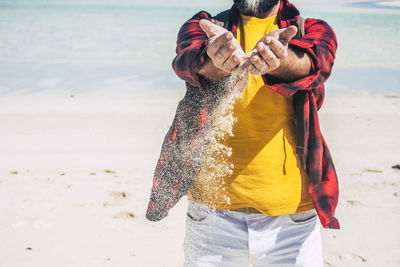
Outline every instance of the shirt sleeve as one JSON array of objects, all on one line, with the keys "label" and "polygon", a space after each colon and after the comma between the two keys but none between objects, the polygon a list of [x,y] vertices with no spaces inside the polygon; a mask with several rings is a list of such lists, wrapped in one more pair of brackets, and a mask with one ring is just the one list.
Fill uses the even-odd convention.
[{"label": "shirt sleeve", "polygon": [[198,24],[201,19],[211,19],[211,15],[205,11],[201,11],[195,15],[182,26],[178,34],[176,52],[177,54],[172,63],[172,66],[176,74],[182,79],[194,86],[198,86],[199,84],[197,73],[207,58],[206,50],[208,45],[208,39],[205,33]]},{"label": "shirt sleeve", "polygon": [[295,38],[290,41],[289,47],[300,49],[307,53],[311,60],[311,74],[305,77],[289,83],[283,82],[276,78],[269,75],[264,75],[263,80],[267,87],[285,96],[291,96],[299,90],[315,90],[316,96],[324,95],[324,83],[330,75],[334,62],[337,45],[336,35],[330,26],[322,20],[310,19],[305,20],[305,34],[303,38]]}]

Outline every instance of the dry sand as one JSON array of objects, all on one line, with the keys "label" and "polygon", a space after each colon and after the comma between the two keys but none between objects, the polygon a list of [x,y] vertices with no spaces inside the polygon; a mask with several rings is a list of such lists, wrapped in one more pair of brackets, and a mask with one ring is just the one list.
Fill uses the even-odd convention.
[{"label": "dry sand", "polygon": [[[182,266],[186,198],[180,201],[167,218],[157,223],[148,222],[144,217],[151,188],[153,171],[159,154],[163,137],[171,122],[180,96],[176,95],[147,97],[82,95],[71,97],[67,95],[48,96],[41,94],[19,96],[4,96],[0,98],[0,237],[0,266],[138,266]],[[400,266],[400,230],[400,171],[391,167],[400,163],[400,96],[361,95],[328,96],[320,112],[321,127],[332,154],[339,175],[340,189],[340,201],[337,214],[342,226],[341,230],[323,230],[325,262],[326,266]]]}]

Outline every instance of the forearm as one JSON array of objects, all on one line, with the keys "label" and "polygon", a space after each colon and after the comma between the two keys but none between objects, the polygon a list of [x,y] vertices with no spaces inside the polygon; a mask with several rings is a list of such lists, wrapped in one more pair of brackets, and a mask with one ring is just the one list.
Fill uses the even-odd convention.
[{"label": "forearm", "polygon": [[295,50],[288,48],[288,56],[284,59],[280,61],[280,66],[276,69],[268,73],[268,75],[272,76],[282,81],[287,82],[292,82],[301,78],[305,77],[309,75],[311,71],[311,61],[309,56],[304,52],[297,49]]}]

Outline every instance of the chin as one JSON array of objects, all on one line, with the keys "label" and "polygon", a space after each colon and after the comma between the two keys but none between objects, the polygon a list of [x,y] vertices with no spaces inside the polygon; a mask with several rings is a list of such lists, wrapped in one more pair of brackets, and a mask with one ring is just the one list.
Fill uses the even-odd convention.
[{"label": "chin", "polygon": [[234,0],[235,5],[242,14],[249,16],[259,17],[263,17],[264,14],[268,12],[279,3],[280,0]]}]

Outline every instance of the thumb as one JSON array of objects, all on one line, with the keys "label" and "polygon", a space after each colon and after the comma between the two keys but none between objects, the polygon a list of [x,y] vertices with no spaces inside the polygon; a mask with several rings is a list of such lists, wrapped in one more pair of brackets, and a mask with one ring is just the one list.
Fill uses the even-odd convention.
[{"label": "thumb", "polygon": [[292,38],[296,35],[298,30],[296,26],[289,26],[289,27],[285,29],[280,33],[279,40],[286,46]]},{"label": "thumb", "polygon": [[199,24],[202,30],[206,33],[208,38],[211,38],[217,36],[226,31],[225,29],[219,26],[214,24],[208,20],[204,19],[200,20]]}]

